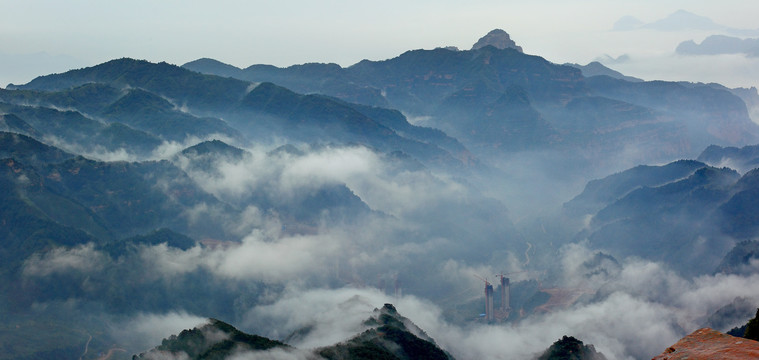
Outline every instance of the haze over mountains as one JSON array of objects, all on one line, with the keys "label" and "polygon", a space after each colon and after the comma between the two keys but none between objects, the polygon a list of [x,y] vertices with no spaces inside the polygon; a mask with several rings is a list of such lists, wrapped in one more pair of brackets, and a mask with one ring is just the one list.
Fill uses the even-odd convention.
[{"label": "haze over mountains", "polygon": [[[469,49],[410,50],[385,61],[364,60],[350,67],[313,62],[284,68],[256,64],[242,69],[206,57],[180,66],[122,58],[0,89],[0,181],[4,189],[0,217],[0,311],[6,320],[0,329],[4,358],[81,358],[151,356],[229,357],[265,344],[272,358],[360,358],[368,352],[382,358],[523,358],[538,358],[567,347],[580,349],[591,358],[650,358],[707,322],[726,331],[747,321],[725,310],[741,299],[750,307],[759,305],[756,200],[759,189],[755,167],[759,128],[748,112],[757,90],[688,82],[642,81],[597,64],[563,66],[524,52],[504,30],[493,30]],[[510,279],[509,298],[491,298],[501,309],[490,323],[482,290],[497,274]]]}]

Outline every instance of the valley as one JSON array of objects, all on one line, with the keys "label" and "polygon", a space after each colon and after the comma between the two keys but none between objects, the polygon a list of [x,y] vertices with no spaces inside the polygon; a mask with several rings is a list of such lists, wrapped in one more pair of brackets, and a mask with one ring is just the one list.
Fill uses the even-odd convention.
[{"label": "valley", "polygon": [[562,65],[525,52],[502,30],[493,30],[468,51],[449,48],[407,51],[387,60],[364,60],[350,66],[314,63],[282,67],[256,64],[242,69],[207,57],[181,65],[121,58],[0,88],[0,313],[6,321],[0,328],[0,359],[82,359],[267,357],[296,359],[315,358],[539,358],[558,339],[593,355],[612,359],[651,358],[694,330],[718,322],[722,333],[746,323],[751,317],[724,310],[740,299],[759,308],[759,272],[756,149],[759,127],[752,119],[747,102],[759,93],[712,84],[640,80],[601,66]]}]

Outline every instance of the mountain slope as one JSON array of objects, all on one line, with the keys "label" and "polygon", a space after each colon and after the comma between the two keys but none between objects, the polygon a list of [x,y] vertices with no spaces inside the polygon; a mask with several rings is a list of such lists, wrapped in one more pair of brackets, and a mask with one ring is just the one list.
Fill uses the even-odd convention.
[{"label": "mountain slope", "polygon": [[749,145],[742,147],[725,147],[714,145],[710,145],[698,156],[698,160],[709,164],[713,166],[727,166],[735,169],[741,172],[746,172],[759,166],[759,145]]},{"label": "mountain slope", "polygon": [[[586,228],[578,234],[578,238],[587,238],[594,246],[608,250],[614,257],[636,256],[655,261],[665,261],[684,274],[704,273],[716,268],[722,258],[735,244],[735,239],[746,239],[757,231],[751,213],[754,204],[748,199],[753,198],[757,183],[752,175],[742,177],[733,170],[725,168],[718,169],[693,161],[680,161],[660,167],[639,167],[587,184],[585,192],[565,205],[565,209],[579,214],[584,213],[592,214]],[[671,263],[669,259],[679,259]]]},{"label": "mountain slope", "polygon": [[42,143],[28,136],[15,133],[4,132],[0,132],[0,158],[13,158],[24,163],[39,167],[44,164],[57,163],[67,160],[76,156],[59,149]]},{"label": "mountain slope", "polygon": [[[428,143],[411,139],[401,136],[394,130],[380,123],[344,102],[320,95],[302,95],[270,83],[262,83],[253,89],[240,103],[238,109],[243,115],[238,115],[232,123],[240,128],[266,135],[285,134],[295,141],[326,143],[330,142],[345,143],[361,143],[388,152],[399,150],[409,154],[428,164],[446,167],[457,167],[461,165],[461,160],[455,159],[451,154],[432,143]],[[406,125],[407,132],[410,128],[416,129],[403,120],[400,125]],[[459,150],[460,156],[466,156],[465,151]],[[444,137],[439,137],[434,140],[449,140]]]},{"label": "mountain slope", "polygon": [[[601,76],[584,77],[579,68],[553,64],[540,57],[524,54],[514,49],[485,46],[474,50],[458,51],[443,48],[408,51],[392,59],[377,61],[365,60],[346,68],[333,64],[307,64],[284,68],[257,64],[237,72],[220,63],[203,67],[209,60],[186,64],[188,68],[261,82],[271,82],[290,87],[302,93],[321,93],[348,101],[371,105],[380,104],[376,99],[363,101],[354,97],[357,91],[344,91],[346,87],[369,89],[379,94],[386,104],[381,104],[424,119],[424,125],[439,128],[456,137],[481,158],[498,158],[508,152],[549,148],[597,161],[616,161],[615,157],[634,152],[638,163],[669,161],[674,158],[694,156],[693,151],[712,144],[744,145],[759,141],[759,127],[751,121],[742,100],[728,91],[707,85],[656,81],[645,82],[623,76],[599,65],[581,69]],[[508,89],[521,89],[530,104],[516,104]]]},{"label": "mountain slope", "polygon": [[198,117],[181,111],[165,99],[155,94],[139,89],[133,89],[104,109],[101,114],[110,121],[120,122],[168,140],[182,141],[191,136],[201,138],[210,134],[217,134],[241,141],[242,135],[222,120],[208,117]]},{"label": "mountain slope", "polygon": [[[244,143],[237,130],[249,138],[264,141],[285,138],[295,142],[318,143],[332,142],[346,144],[360,143],[387,152],[401,150],[431,165],[460,167],[462,160],[468,156],[464,150],[459,149],[458,160],[432,142],[439,141],[455,146],[455,142],[445,136],[433,135],[417,128],[404,121],[393,124],[405,127],[404,132],[418,134],[413,138],[407,138],[350,107],[348,103],[317,95],[303,95],[269,83],[255,85],[245,81],[202,74],[165,63],[154,64],[144,61],[128,59],[118,59],[89,68],[36,78],[28,84],[19,87],[27,96],[38,97],[37,103],[45,103],[47,95],[29,90],[68,92],[96,83],[109,88],[124,89],[125,94],[101,109],[99,115],[110,121],[120,122],[169,140],[182,140],[188,136],[201,137],[210,133],[217,133]],[[303,69],[299,73],[308,74],[313,70]]]},{"label": "mountain slope", "polygon": [[564,205],[564,209],[577,216],[594,213],[639,187],[653,187],[658,186],[687,177],[697,170],[706,165],[698,161],[682,160],[661,166],[653,166],[641,165],[601,179],[589,181],[582,192]]},{"label": "mountain slope", "polygon": [[726,90],[717,89],[708,85],[657,81],[645,82],[629,82],[604,76],[596,76],[586,80],[588,86],[593,94],[627,102],[655,110],[660,115],[683,124],[687,130],[682,136],[689,141],[691,147],[702,148],[714,143],[723,144],[745,145],[759,141],[759,126],[751,121],[745,103],[738,97]]},{"label": "mountain slope", "polygon": [[54,91],[64,90],[90,83],[104,83],[116,88],[131,87],[141,88],[172,99],[180,104],[191,104],[192,107],[205,110],[222,108],[237,102],[245,93],[250,83],[238,80],[200,74],[165,63],[152,64],[146,61],[123,58],[104,63],[93,67],[69,71],[65,73],[43,76],[36,78],[27,84],[18,86],[19,89]]},{"label": "mountain slope", "polygon": [[184,330],[179,334],[163,340],[162,344],[147,352],[135,355],[133,359],[160,359],[171,358],[220,360],[230,358],[234,355],[242,353],[267,350],[276,348],[286,350],[290,348],[286,344],[255,335],[251,335],[241,332],[232,326],[219,320],[209,318],[209,323],[192,329]]},{"label": "mountain slope", "polygon": [[370,318],[363,323],[370,328],[358,335],[344,342],[316,350],[317,354],[327,359],[395,359],[400,360],[423,359],[429,359],[452,360],[451,356],[437,346],[434,341],[407,319],[399,314],[392,304],[386,304],[380,309],[376,309]]},{"label": "mountain slope", "polygon": [[180,358],[193,360],[198,359],[227,359],[235,357],[294,357],[336,359],[386,359],[390,360],[433,359],[449,360],[453,358],[437,346],[424,332],[398,313],[392,305],[387,304],[381,309],[375,309],[374,313],[363,323],[367,330],[343,342],[330,346],[316,349],[312,352],[293,348],[281,342],[254,335],[245,334],[227,323],[211,318],[207,324],[187,330],[163,340],[162,344],[144,353],[135,356],[136,359],[153,359]]}]

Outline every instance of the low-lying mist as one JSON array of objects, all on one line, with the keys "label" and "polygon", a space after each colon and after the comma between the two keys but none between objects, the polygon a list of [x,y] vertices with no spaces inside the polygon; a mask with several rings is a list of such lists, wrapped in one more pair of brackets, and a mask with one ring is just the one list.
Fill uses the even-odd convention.
[{"label": "low-lying mist", "polygon": [[[63,302],[83,312],[96,313],[111,327],[111,335],[135,354],[160,343],[161,339],[202,323],[206,317],[220,317],[249,332],[286,341],[303,350],[334,344],[362,331],[361,322],[384,303],[391,303],[458,359],[489,358],[522,359],[536,356],[564,335],[575,336],[612,359],[649,358],[705,323],[708,316],[738,297],[759,298],[758,275],[707,275],[685,278],[665,263],[636,258],[596,261],[600,253],[585,242],[573,242],[579,228],[564,228],[553,223],[559,206],[581,191],[586,178],[574,177],[568,182],[561,175],[562,169],[542,161],[551,154],[527,154],[507,160],[491,171],[505,176],[469,181],[461,175],[441,174],[405,158],[389,156],[361,146],[332,146],[299,144],[294,147],[259,146],[245,149],[240,157],[226,151],[180,152],[198,141],[186,144],[168,143],[153,154],[156,159],[169,159],[204,190],[236,210],[233,218],[225,218],[226,211],[202,203],[185,213],[188,222],[220,221],[233,239],[200,239],[197,245],[183,250],[163,244],[141,245],[117,259],[91,244],[56,248],[36,254],[24,261],[23,276],[29,281],[51,282],[61,278],[78,283],[67,298],[41,299],[37,307]],[[497,273],[519,273],[511,276],[514,285],[515,297],[530,298],[535,292],[548,289],[571,289],[583,294],[576,299],[521,315],[515,308],[506,323],[485,324],[479,315],[484,305],[481,277],[494,281]],[[124,287],[128,294],[138,297],[151,287],[164,286],[166,300],[160,304],[137,300],[130,311],[116,313],[106,305],[98,306],[102,292],[109,291],[108,274],[124,272]],[[297,209],[312,206],[306,199],[322,190],[345,186],[332,205],[322,206],[307,226],[296,226]],[[225,300],[207,307],[190,305],[188,298],[211,299],[217,296]],[[303,358],[303,353],[282,353],[271,356]],[[364,203],[339,211],[346,201]],[[114,159],[138,159],[116,152]],[[534,214],[542,214],[542,221],[533,221]]]}]

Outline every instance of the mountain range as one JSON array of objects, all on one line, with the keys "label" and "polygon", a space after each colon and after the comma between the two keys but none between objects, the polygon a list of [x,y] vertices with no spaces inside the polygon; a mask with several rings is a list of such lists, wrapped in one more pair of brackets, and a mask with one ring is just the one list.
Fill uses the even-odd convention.
[{"label": "mountain range", "polygon": [[[316,306],[301,299],[313,296],[317,305],[329,291],[349,289],[407,301],[478,335],[540,323],[566,309],[585,309],[615,296],[606,286],[564,292],[567,256],[575,246],[588,246],[589,257],[576,266],[584,281],[603,273],[611,280],[633,258],[665,265],[684,280],[713,275],[743,277],[756,273],[759,173],[756,168],[759,131],[748,110],[759,101],[755,89],[732,89],[716,84],[639,80],[600,65],[555,64],[539,56],[525,54],[504,30],[493,30],[470,49],[409,50],[392,59],[360,62],[351,66],[311,63],[282,68],[260,64],[241,69],[206,57],[180,66],[126,58],[43,77],[0,90],[0,185],[0,313],[7,321],[0,326],[1,358],[99,358],[98,351],[113,356],[223,358],[250,351],[264,351],[258,355],[337,358],[452,358],[456,336],[446,336],[440,346],[390,304],[374,311],[352,336],[325,347],[298,349],[284,343],[316,334],[308,326],[288,335],[277,332],[290,313],[275,306],[310,307],[325,320]],[[224,319],[273,334],[272,339],[246,334],[219,320],[174,335],[152,350],[121,332],[149,327],[127,321],[153,315]],[[511,303],[501,300],[496,322],[479,317],[489,280],[496,273],[513,280]],[[535,357],[551,358],[577,352],[592,360],[605,357],[568,334],[553,346],[530,341]],[[268,306],[274,320],[255,324],[256,310]],[[659,348],[632,351],[654,355]],[[631,353],[614,347],[615,355]]]},{"label": "mountain range", "polygon": [[281,342],[254,335],[245,334],[228,324],[216,319],[209,319],[209,323],[202,326],[187,330],[163,340],[160,345],[149,351],[135,356],[134,359],[163,359],[168,357],[191,359],[227,359],[235,356],[256,357],[275,357],[296,358],[300,356],[329,359],[389,359],[401,360],[408,359],[433,359],[448,360],[453,358],[437,346],[434,341],[408,319],[400,315],[392,304],[385,304],[382,308],[376,309],[362,324],[360,333],[340,343],[311,350],[298,350]]},{"label": "mountain range", "polygon": [[[758,140],[757,126],[750,119],[742,101],[729,92],[702,84],[663,82],[645,82],[623,77],[608,70],[588,72],[589,77],[568,66],[557,65],[508,47],[502,49],[486,46],[475,50],[459,51],[444,49],[409,51],[396,58],[382,61],[363,61],[347,68],[332,64],[307,64],[284,68],[256,65],[241,69],[209,59],[202,59],[182,65],[187,69],[256,82],[274,82],[303,93],[321,93],[374,106],[389,106],[413,117],[427,119],[424,124],[441,129],[460,140],[480,158],[491,158],[507,152],[550,148],[571,149],[595,160],[602,154],[619,154],[619,148],[634,148],[645,154],[641,161],[660,160],[664,158],[690,156],[713,143],[750,144]],[[588,123],[588,113],[574,105],[589,103],[603,112],[603,123]],[[356,96],[367,92],[374,94],[371,98]],[[348,86],[364,90],[345,91]],[[594,132],[605,136],[590,136]]]}]

